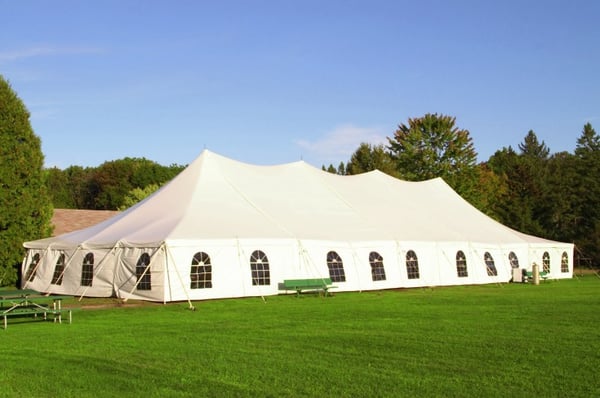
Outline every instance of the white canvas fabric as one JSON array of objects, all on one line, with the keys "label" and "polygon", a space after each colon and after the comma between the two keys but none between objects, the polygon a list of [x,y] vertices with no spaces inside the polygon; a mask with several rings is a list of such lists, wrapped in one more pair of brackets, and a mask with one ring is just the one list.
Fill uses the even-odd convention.
[{"label": "white canvas fabric", "polygon": [[[377,171],[351,176],[341,176],[325,172],[300,161],[283,165],[265,166],[245,164],[205,150],[200,156],[168,184],[138,204],[100,224],[56,237],[23,243],[28,250],[22,267],[24,287],[52,293],[103,297],[112,296],[164,302],[278,294],[283,279],[333,277],[338,292],[408,287],[509,282],[514,267],[531,269],[534,262],[542,266],[545,260],[552,278],[572,278],[573,245],[530,236],[511,229],[486,216],[460,197],[441,178],[418,182],[402,181]],[[457,254],[461,251],[466,261],[466,274],[457,272]],[[341,260],[342,281],[339,264],[330,270],[331,251]],[[492,256],[496,272],[491,272],[483,259]],[[383,262],[374,271],[371,263],[378,258]],[[192,262],[197,253],[203,261]]]}]

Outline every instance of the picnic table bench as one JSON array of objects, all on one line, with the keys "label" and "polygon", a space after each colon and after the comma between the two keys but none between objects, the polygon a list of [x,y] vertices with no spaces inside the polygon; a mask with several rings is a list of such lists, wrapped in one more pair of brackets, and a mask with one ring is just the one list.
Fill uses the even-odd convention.
[{"label": "picnic table bench", "polygon": [[324,292],[324,296],[328,296],[328,291],[332,288],[336,288],[336,286],[332,286],[332,282],[331,278],[315,278],[311,279],[287,279],[283,281],[284,290],[295,290],[298,297],[302,290],[318,290]]},{"label": "picnic table bench", "polygon": [[0,290],[0,300],[5,300],[14,298],[15,299],[26,297],[33,295],[41,295],[38,291],[30,289],[21,289],[19,290]]},{"label": "picnic table bench", "polygon": [[17,290],[15,291],[0,291],[0,315],[3,319],[4,329],[7,329],[7,321],[9,317],[32,317],[32,319],[38,319],[47,320],[48,315],[52,315],[54,322],[62,323],[62,314],[67,312],[69,324],[72,322],[72,309],[62,309],[62,300],[71,296],[47,296],[33,290]]}]

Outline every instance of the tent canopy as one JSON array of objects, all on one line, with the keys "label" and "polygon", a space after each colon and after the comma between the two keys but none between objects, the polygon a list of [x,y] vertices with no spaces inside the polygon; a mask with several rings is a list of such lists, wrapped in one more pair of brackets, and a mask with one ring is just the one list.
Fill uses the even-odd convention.
[{"label": "tent canopy", "polygon": [[[322,171],[302,161],[279,165],[261,166],[242,163],[205,150],[186,169],[155,193],[129,209],[97,225],[55,237],[23,243],[29,251],[22,272],[28,272],[36,253],[43,259],[36,266],[39,281],[26,281],[45,291],[81,291],[78,281],[82,272],[79,266],[71,267],[76,274],[71,288],[49,282],[61,253],[69,256],[68,264],[81,262],[85,252],[92,250],[103,260],[104,283],[108,284],[100,291],[118,295],[120,287],[113,276],[119,274],[128,281],[135,277],[135,256],[152,248],[153,272],[175,272],[175,279],[164,279],[149,298],[159,300],[188,296],[190,258],[196,251],[214,248],[213,265],[218,257],[245,262],[249,255],[244,251],[253,245],[272,247],[277,254],[280,279],[306,276],[311,274],[328,275],[324,255],[332,250],[346,250],[355,265],[357,282],[346,284],[346,290],[408,286],[399,270],[397,280],[379,284],[361,278],[370,279],[369,252],[385,249],[387,258],[401,271],[410,247],[421,247],[432,277],[410,282],[410,286],[419,285],[495,282],[484,274],[464,279],[443,276],[456,274],[455,258],[457,251],[464,252],[471,263],[482,262],[485,250],[494,250],[505,259],[508,252],[517,252],[529,267],[532,260],[540,261],[550,251],[555,262],[566,255],[572,258],[572,244],[556,242],[521,233],[502,225],[479,211],[462,198],[440,178],[419,182],[402,181],[377,171],[351,176],[341,176]],[[240,281],[240,291],[226,290],[209,297],[222,297],[255,294]],[[510,266],[500,274],[502,280],[510,280]],[[308,257],[312,268],[311,272],[303,266]],[[241,267],[239,278],[245,278],[246,268]],[[357,254],[357,248],[365,248],[367,255]],[[277,294],[277,288],[272,285],[268,294]],[[571,276],[563,270],[556,276]],[[123,271],[123,264],[130,264],[129,269]],[[85,287],[87,293],[96,288]]]}]

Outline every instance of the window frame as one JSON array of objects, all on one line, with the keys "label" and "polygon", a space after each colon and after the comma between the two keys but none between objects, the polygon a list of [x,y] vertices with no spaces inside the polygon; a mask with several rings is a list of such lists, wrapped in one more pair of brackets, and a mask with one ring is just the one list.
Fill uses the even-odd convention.
[{"label": "window frame", "polygon": [[385,270],[383,262],[383,258],[377,251],[372,251],[369,255],[369,263],[371,267],[371,271],[372,281],[385,281],[386,277]]},{"label": "window frame", "polygon": [[32,282],[35,278],[37,274],[37,268],[41,259],[41,257],[39,253],[35,253],[32,257],[32,258],[25,275],[25,280],[29,282]]},{"label": "window frame", "polygon": [[[150,291],[152,290],[151,275],[151,257],[146,251],[140,255],[136,264],[136,290]],[[145,260],[146,260],[147,258],[147,264]]]},{"label": "window frame", "polygon": [[514,251],[510,251],[512,252],[509,252],[508,257],[509,263],[512,269],[518,269],[520,268],[519,261],[518,257]]},{"label": "window frame", "polygon": [[206,252],[201,251],[194,254],[191,264],[190,269],[190,289],[203,289],[212,288],[212,267],[210,257]]},{"label": "window frame", "polygon": [[490,253],[486,251],[484,254],[484,262],[486,267],[487,275],[490,276],[496,276],[498,275],[496,266],[495,265],[495,261],[493,257]]},{"label": "window frame", "polygon": [[337,252],[332,250],[327,253],[326,260],[328,268],[330,279],[334,282],[346,282],[346,277],[342,258]]},{"label": "window frame", "polygon": [[561,273],[568,273],[569,271],[569,257],[567,252],[565,251],[564,251],[561,256]]},{"label": "window frame", "polygon": [[270,267],[268,257],[262,250],[254,250],[250,257],[250,263],[252,286],[270,286]]},{"label": "window frame", "polygon": [[418,261],[418,256],[414,250],[408,250],[405,257],[405,261],[408,279],[420,279],[420,273]]},{"label": "window frame", "polygon": [[60,254],[56,262],[51,282],[52,285],[58,285],[58,286],[62,285],[63,279],[66,263],[66,256],[64,253],[60,253]]},{"label": "window frame", "polygon": [[462,250],[458,250],[455,257],[456,258],[456,262],[457,276],[460,278],[468,277],[468,272],[466,255],[465,254]]},{"label": "window frame", "polygon": [[550,256],[549,252],[545,251],[543,254],[542,259],[542,272],[550,273],[551,268],[550,265]]},{"label": "window frame", "polygon": [[94,270],[94,255],[92,252],[88,252],[85,256],[82,262],[82,269],[80,285],[83,286],[93,286]]}]

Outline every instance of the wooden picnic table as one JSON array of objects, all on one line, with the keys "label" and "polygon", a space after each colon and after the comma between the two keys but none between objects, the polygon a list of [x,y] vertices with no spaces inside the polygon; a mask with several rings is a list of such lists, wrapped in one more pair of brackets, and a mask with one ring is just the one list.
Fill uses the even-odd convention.
[{"label": "wooden picnic table", "polygon": [[30,316],[35,320],[40,314],[46,321],[48,313],[52,315],[54,322],[62,323],[62,313],[67,311],[70,324],[72,321],[72,316],[71,309],[62,309],[62,300],[71,296],[59,296],[45,295],[33,290],[15,290],[13,291],[0,291],[0,317],[2,317],[4,322],[4,329],[7,329],[7,319],[10,317],[21,317]]}]

